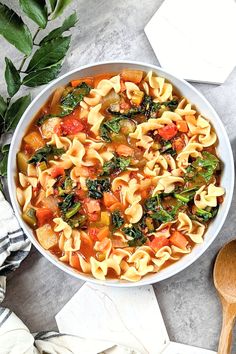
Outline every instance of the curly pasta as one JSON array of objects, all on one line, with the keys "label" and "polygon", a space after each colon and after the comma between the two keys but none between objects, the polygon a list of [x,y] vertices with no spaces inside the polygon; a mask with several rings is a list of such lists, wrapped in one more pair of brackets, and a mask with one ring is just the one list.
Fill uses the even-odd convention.
[{"label": "curly pasta", "polygon": [[195,244],[204,243],[204,235],[210,222],[216,216],[226,190],[220,185],[220,169],[221,165],[216,152],[217,136],[210,121],[201,115],[193,104],[179,94],[170,82],[152,72],[146,73],[139,70],[124,69],[121,73],[100,75],[72,81],[63,91],[57,106],[50,111],[50,98],[46,108],[41,110],[23,139],[20,151],[17,156],[18,164],[17,198],[22,210],[22,217],[32,228],[41,246],[58,257],[60,261],[67,264],[81,273],[88,274],[99,280],[110,278],[134,282],[149,274],[159,272],[163,268],[176,262],[186,255],[190,254]]}]

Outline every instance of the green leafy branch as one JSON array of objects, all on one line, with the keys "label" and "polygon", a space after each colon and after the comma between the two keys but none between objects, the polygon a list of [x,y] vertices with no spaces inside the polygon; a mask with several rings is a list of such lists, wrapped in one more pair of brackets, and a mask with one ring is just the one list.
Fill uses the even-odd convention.
[{"label": "green leafy branch", "polygon": [[[33,36],[28,27],[17,13],[0,2],[0,34],[24,55],[18,69],[10,58],[5,57],[5,78],[8,96],[5,100],[0,94],[0,134],[1,140],[4,135],[13,131],[16,127],[23,113],[30,103],[31,99],[30,94],[17,98],[12,104],[12,99],[19,90],[21,86],[34,87],[40,86],[48,83],[57,77],[61,69],[63,60],[70,46],[71,36],[63,34],[70,30],[77,22],[77,17],[75,12],[65,19],[61,26],[54,29],[43,37],[39,43],[36,42],[38,34],[46,28],[49,21],[52,21],[62,14],[65,8],[70,4],[71,0],[48,0],[48,4],[43,0],[19,0],[20,6],[25,15],[37,24],[38,28]],[[0,147],[0,177],[5,177],[7,172],[7,159],[9,148],[8,144]],[[32,54],[34,46],[38,49]]]}]

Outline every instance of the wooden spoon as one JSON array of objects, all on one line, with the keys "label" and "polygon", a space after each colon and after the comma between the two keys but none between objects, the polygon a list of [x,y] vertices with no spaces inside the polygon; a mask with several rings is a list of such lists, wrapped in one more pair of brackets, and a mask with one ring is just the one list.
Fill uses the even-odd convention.
[{"label": "wooden spoon", "polygon": [[234,325],[236,314],[236,240],[234,240],[225,245],[219,252],[215,263],[213,276],[214,278],[214,283],[219,295],[222,304],[223,312],[223,320],[221,334],[219,342],[218,350],[218,354],[229,354],[231,350],[232,336],[232,330]]}]

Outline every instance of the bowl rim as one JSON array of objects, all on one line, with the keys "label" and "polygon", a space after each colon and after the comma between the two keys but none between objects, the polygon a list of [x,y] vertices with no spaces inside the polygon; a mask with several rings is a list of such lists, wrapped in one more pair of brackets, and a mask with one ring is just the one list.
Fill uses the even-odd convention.
[{"label": "bowl rim", "polygon": [[[11,141],[8,160],[7,172],[7,184],[11,203],[15,214],[19,223],[25,234],[41,254],[54,265],[63,271],[83,281],[87,281],[95,284],[116,287],[132,287],[150,285],[172,277],[181,272],[199,259],[217,237],[227,217],[233,196],[235,175],[233,154],[229,138],[222,122],[219,116],[213,107],[200,91],[199,91],[187,81],[156,65],[150,64],[146,62],[130,60],[110,60],[108,61],[96,62],[81,66],[69,71],[55,79],[44,87],[36,96],[32,101],[23,114],[15,130]],[[76,73],[82,70],[94,67],[108,65],[113,65],[119,64],[144,66],[163,74],[175,78],[190,89],[196,96],[198,96],[211,111],[218,121],[217,123],[221,129],[221,135],[223,136],[226,143],[226,147],[228,154],[228,162],[231,166],[231,175],[227,176],[231,181],[232,187],[227,193],[227,202],[218,226],[215,231],[215,235],[204,241],[200,250],[195,256],[188,259],[173,270],[170,274],[154,273],[147,278],[145,277],[136,282],[123,282],[117,279],[113,282],[112,280],[101,280],[87,276],[77,271],[60,261],[42,247],[34,236],[32,235],[26,230],[25,225],[16,205],[17,201],[14,195],[12,185],[15,185],[15,177],[11,170],[12,161],[15,160],[15,153],[13,148],[18,138],[21,127],[26,117],[39,98],[51,88],[55,86],[55,89],[61,81],[67,77]]]}]

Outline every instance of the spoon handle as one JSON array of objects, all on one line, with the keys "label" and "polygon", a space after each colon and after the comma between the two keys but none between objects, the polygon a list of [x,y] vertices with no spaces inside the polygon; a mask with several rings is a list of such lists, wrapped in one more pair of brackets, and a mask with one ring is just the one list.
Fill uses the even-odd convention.
[{"label": "spoon handle", "polygon": [[223,311],[223,317],[222,328],[219,343],[218,350],[218,354],[230,354],[231,350],[232,338],[232,331],[235,319],[236,312],[236,308],[235,304],[231,304],[226,301],[225,299],[221,298],[222,305]]}]

